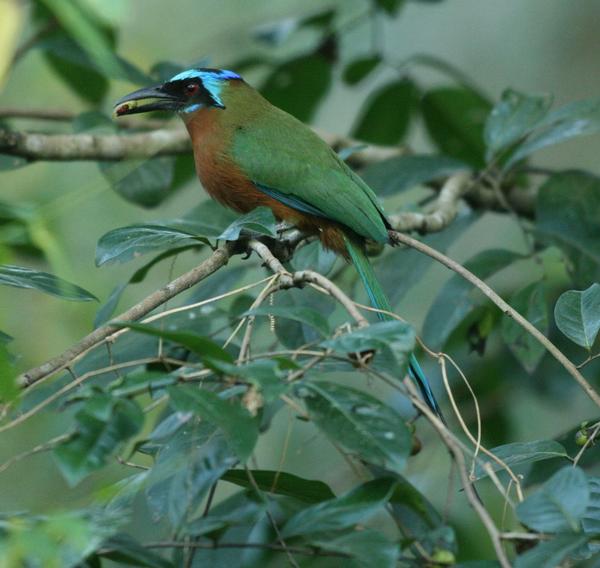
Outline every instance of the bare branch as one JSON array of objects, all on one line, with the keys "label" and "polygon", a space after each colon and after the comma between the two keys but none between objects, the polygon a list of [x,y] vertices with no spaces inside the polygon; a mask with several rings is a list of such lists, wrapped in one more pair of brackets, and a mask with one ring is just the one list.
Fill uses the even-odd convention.
[{"label": "bare branch", "polygon": [[441,231],[454,221],[458,212],[458,205],[461,199],[473,186],[473,180],[468,172],[460,172],[449,177],[442,187],[432,209],[432,213],[406,212],[390,216],[389,218],[392,225],[396,230],[406,232],[416,230],[422,233],[429,233]]}]

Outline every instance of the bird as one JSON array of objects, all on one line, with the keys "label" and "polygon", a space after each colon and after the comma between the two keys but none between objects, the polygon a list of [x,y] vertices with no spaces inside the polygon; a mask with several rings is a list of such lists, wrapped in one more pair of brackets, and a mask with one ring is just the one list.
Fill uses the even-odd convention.
[{"label": "bird", "polygon": [[[191,139],[196,170],[201,184],[213,199],[241,214],[262,206],[270,208],[276,218],[294,226],[304,233],[317,236],[324,247],[340,255],[353,264],[380,319],[388,321],[392,308],[365,251],[365,244],[370,241],[381,244],[393,244],[389,232],[392,228],[374,191],[311,128],[283,110],[273,105],[237,73],[226,69],[192,68],[178,73],[163,83],[136,90],[115,102],[114,112],[117,117],[158,110],[174,112],[182,118]],[[410,375],[419,388],[423,399],[434,413],[444,422],[443,414],[416,356],[411,353],[408,366]]]}]

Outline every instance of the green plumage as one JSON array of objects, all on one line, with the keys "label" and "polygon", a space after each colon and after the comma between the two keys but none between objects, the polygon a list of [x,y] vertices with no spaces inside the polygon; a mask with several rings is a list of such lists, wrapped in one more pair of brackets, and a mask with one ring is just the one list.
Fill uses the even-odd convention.
[{"label": "green plumage", "polygon": [[[250,102],[265,108],[253,109],[246,121],[247,127],[235,130],[230,153],[238,166],[256,184],[277,190],[322,211],[327,218],[339,222],[360,236],[381,243],[388,242],[388,234],[383,211],[374,193],[361,178],[354,173],[323,140],[305,125],[290,115],[270,105],[264,99]],[[249,109],[247,100],[244,108]]]}]

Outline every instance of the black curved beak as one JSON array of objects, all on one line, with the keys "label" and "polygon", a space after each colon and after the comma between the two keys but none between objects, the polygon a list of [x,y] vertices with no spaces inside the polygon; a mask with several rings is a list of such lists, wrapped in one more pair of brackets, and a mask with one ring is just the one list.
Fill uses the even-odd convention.
[{"label": "black curved beak", "polygon": [[180,103],[176,97],[162,90],[162,85],[158,85],[137,90],[123,97],[116,102],[114,108],[114,113],[116,117],[158,110],[175,111],[179,109]]}]

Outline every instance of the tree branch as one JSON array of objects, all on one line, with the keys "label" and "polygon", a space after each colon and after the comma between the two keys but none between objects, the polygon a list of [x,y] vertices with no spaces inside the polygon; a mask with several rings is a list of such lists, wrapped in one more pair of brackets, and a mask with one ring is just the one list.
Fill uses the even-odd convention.
[{"label": "tree branch", "polygon": [[539,341],[565,369],[578,383],[595,404],[600,408],[600,396],[587,381],[572,362],[542,333],[508,304],[484,282],[457,262],[423,243],[397,231],[390,231],[392,238],[398,243],[404,244],[429,256],[455,272],[475,286],[497,306],[501,309],[504,314],[513,319],[531,335]]},{"label": "tree branch", "polygon": [[[209,258],[204,261],[198,266],[177,278],[113,319],[113,321],[136,321],[175,296],[191,287],[212,274],[220,268],[226,265],[232,253],[233,245],[228,243],[223,247],[216,249]],[[71,365],[96,345],[107,338],[118,329],[109,323],[96,329],[60,355],[24,373],[17,379],[19,385],[25,388]]]}]

